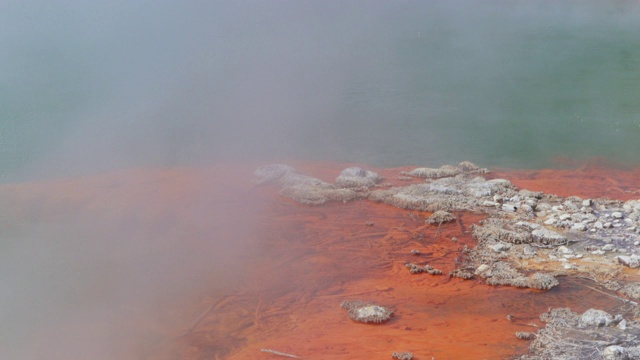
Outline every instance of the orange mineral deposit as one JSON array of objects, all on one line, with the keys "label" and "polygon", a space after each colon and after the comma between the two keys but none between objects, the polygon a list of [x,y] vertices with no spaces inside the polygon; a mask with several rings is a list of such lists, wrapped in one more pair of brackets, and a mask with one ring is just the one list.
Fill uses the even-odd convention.
[{"label": "orange mineral deposit", "polygon": [[[42,323],[30,345],[36,355],[45,353],[48,345],[96,327],[105,327],[98,337],[84,340],[100,342],[117,358],[156,359],[274,359],[294,356],[305,359],[390,359],[394,352],[412,352],[416,359],[503,359],[527,352],[529,342],[516,338],[515,332],[535,332],[542,324],[537,317],[551,307],[569,307],[576,311],[609,307],[615,299],[584,285],[584,280],[560,278],[560,286],[546,291],[487,285],[478,281],[448,277],[448,272],[458,267],[462,250],[475,244],[469,229],[485,215],[457,212],[455,221],[441,225],[424,223],[430,213],[405,210],[366,200],[310,206],[302,205],[280,196],[275,185],[256,186],[251,181],[254,164],[218,164],[207,168],[135,169],[56,181],[2,185],[0,196],[11,208],[9,231],[24,233],[28,223],[69,226],[58,246],[94,250],[77,255],[88,262],[83,281],[74,289],[75,305],[62,314],[71,316],[80,309],[89,309],[88,316]],[[505,177],[521,188],[571,195],[627,198],[633,195],[632,176],[626,172],[589,168],[576,171],[501,171],[488,177]],[[394,315],[387,321],[379,323],[354,322],[340,306],[344,301],[359,301],[387,307]],[[340,171],[352,164],[318,162],[292,164],[301,172],[333,183]],[[422,180],[401,181],[396,178],[401,169],[372,169],[399,187]],[[407,262],[442,270],[442,274],[410,273]],[[77,353],[90,356],[93,349],[80,346]],[[104,316],[90,315],[98,308]]]}]

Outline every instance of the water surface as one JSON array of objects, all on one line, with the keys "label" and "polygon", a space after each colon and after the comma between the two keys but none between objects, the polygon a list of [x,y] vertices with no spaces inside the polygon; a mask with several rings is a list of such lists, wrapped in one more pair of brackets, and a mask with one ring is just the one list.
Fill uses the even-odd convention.
[{"label": "water surface", "polygon": [[529,168],[556,166],[554,156],[582,159],[596,156],[636,166],[640,131],[640,4],[630,1],[494,1],[458,1],[400,2],[380,1],[316,2],[281,1],[275,2],[112,2],[4,2],[0,8],[4,54],[0,58],[0,130],[0,167],[6,177],[55,176],[142,165],[170,165],[208,162],[213,158],[270,160],[287,158],[353,161],[383,166],[439,164],[467,159],[484,165]]}]

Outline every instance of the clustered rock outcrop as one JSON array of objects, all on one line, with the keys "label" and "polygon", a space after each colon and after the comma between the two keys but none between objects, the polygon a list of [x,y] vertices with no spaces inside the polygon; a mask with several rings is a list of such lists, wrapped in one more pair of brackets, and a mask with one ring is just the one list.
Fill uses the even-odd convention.
[{"label": "clustered rock outcrop", "polygon": [[[586,271],[589,263],[640,268],[640,199],[623,202],[605,199],[584,199],[574,196],[565,198],[554,195],[517,188],[507,179],[485,179],[488,170],[469,162],[461,162],[456,166],[446,165],[439,168],[419,168],[399,174],[406,177],[425,179],[423,183],[393,188],[382,183],[383,178],[374,172],[356,167],[347,168],[340,173],[335,184],[297,173],[295,169],[283,164],[267,165],[256,170],[257,184],[279,183],[282,195],[307,205],[320,205],[330,201],[344,202],[363,199],[389,204],[400,208],[433,212],[426,222],[439,225],[456,219],[453,211],[470,211],[488,214],[487,220],[473,226],[473,235],[479,241],[475,248],[464,250],[465,260],[461,268],[453,270],[450,275],[467,279],[479,276],[490,284],[532,287],[545,289],[558,283],[530,273],[511,264],[515,260],[533,259],[538,262],[558,263],[564,271]],[[478,271],[482,265],[489,267],[487,271]]]},{"label": "clustered rock outcrop", "polygon": [[548,290],[558,285],[559,283],[555,277],[549,274],[538,272],[536,272],[531,275],[527,276],[514,268],[508,263],[499,261],[493,264],[484,270],[478,273],[481,277],[486,279],[486,283],[490,285],[505,285],[543,290]]},{"label": "clustered rock outcrop", "polygon": [[[576,196],[564,197],[517,188],[507,179],[486,179],[487,170],[468,162],[462,162],[455,166],[446,165],[439,168],[417,168],[409,172],[401,172],[398,179],[406,180],[419,179],[422,183],[398,187],[383,184],[379,174],[354,166],[343,170],[333,184],[298,173],[290,166],[279,164],[263,166],[255,171],[257,185],[276,183],[280,185],[280,194],[307,205],[320,205],[330,201],[344,202],[362,199],[389,204],[399,208],[432,212],[426,223],[440,225],[457,219],[452,212],[467,211],[486,214],[486,219],[472,226],[472,233],[478,244],[472,248],[465,246],[457,268],[448,274],[463,279],[480,279],[490,285],[502,285],[547,290],[560,284],[555,276],[559,274],[581,273],[609,289],[631,299],[640,300],[640,283],[615,280],[614,276],[622,267],[640,268],[640,200],[618,201],[606,199],[583,199]],[[532,339],[531,355],[522,356],[520,360],[565,359],[640,359],[640,324],[600,310],[591,309],[580,315],[565,309],[554,309],[540,317],[548,325],[536,333],[518,332],[516,336],[522,339]],[[392,310],[370,303],[352,301],[341,304],[354,321],[379,323],[388,320],[393,314]],[[441,274],[440,270],[407,262],[410,273]],[[640,315],[637,303],[630,300],[626,303],[635,306],[634,314]],[[420,251],[414,249],[411,254],[420,256]]]},{"label": "clustered rock outcrop", "polygon": [[581,314],[576,313],[566,308],[558,308],[542,314],[540,318],[546,323],[546,327],[534,333],[527,333],[527,337],[515,335],[522,339],[533,339],[530,348],[531,354],[521,356],[518,360],[532,360],[555,359],[578,360],[600,359],[613,360],[628,360],[640,358],[640,324],[636,321],[624,319],[622,315],[612,315],[602,310],[590,309]]},{"label": "clustered rock outcrop", "polygon": [[438,275],[443,274],[441,270],[436,269],[429,265],[420,266],[410,262],[405,264],[405,265],[409,270],[411,274],[427,273],[431,275]]}]

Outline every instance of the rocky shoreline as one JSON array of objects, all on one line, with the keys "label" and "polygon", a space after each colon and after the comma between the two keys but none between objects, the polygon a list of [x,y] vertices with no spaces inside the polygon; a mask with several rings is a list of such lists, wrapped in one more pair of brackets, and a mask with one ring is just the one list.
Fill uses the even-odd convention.
[{"label": "rocky shoreline", "polygon": [[[422,182],[401,186],[392,186],[376,173],[365,169],[353,167],[343,170],[333,183],[298,173],[290,166],[279,164],[264,166],[255,171],[257,186],[276,182],[280,187],[280,194],[305,205],[319,205],[332,201],[346,202],[360,200],[380,202],[404,209],[425,211],[434,213],[426,222],[438,227],[455,220],[459,212],[472,212],[486,215],[485,219],[471,227],[471,231],[477,242],[476,247],[464,247],[457,268],[450,272],[451,276],[467,279],[475,278],[489,285],[504,285],[545,290],[558,286],[557,276],[576,276],[589,278],[605,288],[616,292],[628,317],[638,313],[636,300],[640,299],[640,284],[620,276],[623,271],[640,267],[640,200],[617,201],[603,198],[585,199],[575,196],[565,197],[517,188],[508,179],[490,178],[489,171],[469,162],[463,162],[455,166],[448,165],[438,168],[419,168],[406,172],[399,172],[396,180]],[[408,268],[414,273],[439,274],[409,263]],[[601,356],[607,347],[621,345],[604,342],[594,345]],[[532,340],[532,354],[536,354],[536,339],[545,334],[527,336]],[[640,343],[634,340],[624,344],[631,349]],[[629,359],[627,354],[607,359]],[[629,318],[626,323],[635,324]],[[564,357],[570,359],[581,357]]]}]

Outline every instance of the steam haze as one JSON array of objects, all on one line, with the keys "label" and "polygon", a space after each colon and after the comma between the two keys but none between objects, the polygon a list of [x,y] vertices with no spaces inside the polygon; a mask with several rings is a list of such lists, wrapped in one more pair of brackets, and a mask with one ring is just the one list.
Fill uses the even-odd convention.
[{"label": "steam haze", "polygon": [[0,64],[4,71],[3,107],[8,110],[2,125],[6,145],[2,155],[6,177],[56,176],[139,165],[168,165],[209,162],[216,158],[268,161],[290,157],[364,162],[385,166],[450,162],[468,159],[488,166],[549,167],[554,156],[581,157],[599,156],[634,163],[640,125],[638,104],[640,70],[638,37],[640,10],[636,1],[541,2],[493,1],[477,4],[473,2],[399,2],[371,1],[331,2],[260,1],[222,2],[59,2],[4,2],[1,6],[5,51]]},{"label": "steam haze", "polygon": [[134,359],[194,316],[170,312],[205,298],[214,298],[245,279],[246,264],[257,257],[267,204],[248,191],[254,165],[278,161],[323,159],[386,166],[419,165],[428,167],[470,159],[482,166],[548,167],[556,156],[585,159],[596,156],[638,166],[640,118],[640,4],[629,1],[207,1],[4,1],[0,3],[0,109],[1,230],[0,257],[0,359]]}]

